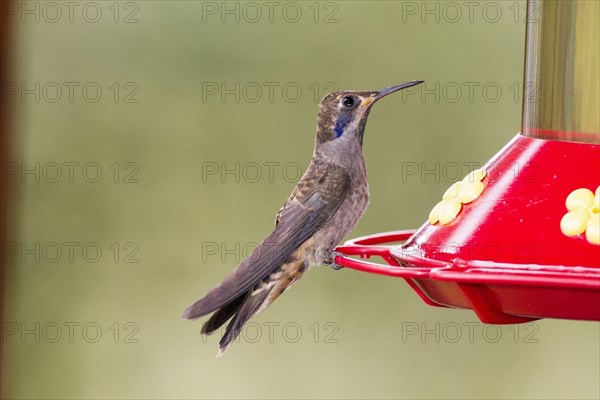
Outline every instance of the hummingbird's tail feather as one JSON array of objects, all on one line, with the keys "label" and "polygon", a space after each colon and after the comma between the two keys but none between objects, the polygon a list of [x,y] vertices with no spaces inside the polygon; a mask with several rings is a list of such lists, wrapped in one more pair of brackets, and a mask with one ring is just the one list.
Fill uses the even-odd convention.
[{"label": "hummingbird's tail feather", "polygon": [[245,323],[271,305],[284,291],[295,283],[302,276],[306,269],[304,262],[295,252],[282,266],[271,274],[251,291],[246,295],[230,323],[228,325],[224,335],[219,343],[220,347],[218,355],[220,356],[225,350],[236,338],[240,333]]},{"label": "hummingbird's tail feather", "polygon": [[236,338],[240,333],[245,323],[269,305],[268,298],[271,291],[270,289],[264,290],[264,289],[258,292],[254,292],[247,296],[228,325],[225,333],[219,343],[220,348],[218,355],[221,355],[225,350]]},{"label": "hummingbird's tail feather", "polygon": [[202,328],[201,333],[205,335],[209,335],[213,333],[235,314],[240,308],[248,295],[248,293],[245,293],[224,306],[214,313],[209,320],[204,323]]}]

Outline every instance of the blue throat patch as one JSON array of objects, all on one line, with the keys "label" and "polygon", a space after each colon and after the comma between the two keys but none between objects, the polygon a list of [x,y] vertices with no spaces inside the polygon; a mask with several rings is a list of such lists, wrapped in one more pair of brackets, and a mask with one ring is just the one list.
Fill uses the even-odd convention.
[{"label": "blue throat patch", "polygon": [[349,114],[341,114],[338,118],[336,122],[336,124],[334,128],[334,133],[336,134],[336,138],[337,138],[341,137],[351,120],[351,115]]}]

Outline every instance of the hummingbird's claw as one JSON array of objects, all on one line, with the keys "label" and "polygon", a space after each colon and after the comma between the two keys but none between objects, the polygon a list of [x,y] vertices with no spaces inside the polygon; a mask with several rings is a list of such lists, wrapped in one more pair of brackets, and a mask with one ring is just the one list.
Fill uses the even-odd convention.
[{"label": "hummingbird's claw", "polygon": [[326,266],[330,267],[335,270],[339,270],[343,268],[345,268],[344,267],[335,263],[335,260],[337,256],[342,256],[343,254],[337,251],[333,251],[330,255],[331,256],[323,261],[323,265]]}]

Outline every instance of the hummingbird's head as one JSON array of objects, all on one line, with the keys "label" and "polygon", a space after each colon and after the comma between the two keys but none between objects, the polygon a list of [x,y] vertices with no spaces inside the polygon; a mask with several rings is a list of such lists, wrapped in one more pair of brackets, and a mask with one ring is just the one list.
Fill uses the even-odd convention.
[{"label": "hummingbird's head", "polygon": [[377,91],[343,91],[333,92],[325,96],[321,101],[319,107],[319,112],[317,124],[317,145],[328,142],[351,136],[359,140],[360,144],[362,143],[365,125],[371,108],[375,102],[391,93],[422,83],[424,81],[414,81],[393,86]]}]

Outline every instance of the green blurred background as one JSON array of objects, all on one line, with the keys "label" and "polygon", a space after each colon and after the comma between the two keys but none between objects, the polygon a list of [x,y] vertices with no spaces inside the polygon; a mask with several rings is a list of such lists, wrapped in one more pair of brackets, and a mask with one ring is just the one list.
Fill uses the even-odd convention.
[{"label": "green blurred background", "polygon": [[[332,89],[375,89],[415,79],[428,81],[418,92],[392,95],[374,107],[366,130],[364,150],[370,178],[372,205],[348,238],[382,231],[418,227],[449,185],[489,159],[520,130],[524,42],[524,2],[365,2],[273,2],[271,18],[267,3],[171,1],[77,2],[70,21],[69,9],[61,3],[61,19],[46,2],[17,2],[17,14],[10,16],[17,35],[15,69],[19,93],[10,96],[16,103],[14,159],[21,171],[6,177],[16,188],[13,214],[15,255],[2,248],[9,262],[7,311],[3,327],[3,397],[12,398],[599,398],[599,323],[542,319],[534,324],[485,328],[472,312],[428,307],[402,281],[348,270],[315,269],[251,324],[221,358],[215,358],[219,338],[199,336],[200,323],[180,319],[181,310],[216,284],[272,227],[274,216],[312,155],[318,99]],[[20,177],[23,167],[39,171],[39,183],[34,172]],[[221,96],[221,84],[238,93]],[[56,164],[61,166],[62,178],[55,180]],[[70,183],[68,164],[75,169]],[[56,86],[63,88],[57,101]]]}]

